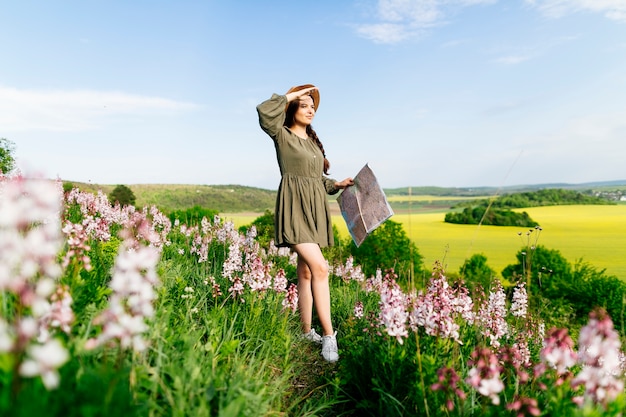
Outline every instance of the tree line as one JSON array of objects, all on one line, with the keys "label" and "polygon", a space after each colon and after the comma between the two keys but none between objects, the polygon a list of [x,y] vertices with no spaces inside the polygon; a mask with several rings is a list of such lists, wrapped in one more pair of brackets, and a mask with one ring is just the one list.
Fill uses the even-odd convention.
[{"label": "tree line", "polygon": [[504,226],[534,227],[539,225],[525,212],[516,212],[511,209],[545,206],[564,205],[608,205],[616,203],[599,197],[586,195],[576,191],[560,189],[544,189],[536,191],[506,194],[495,199],[482,199],[459,203],[451,208],[456,209],[462,208],[462,211],[454,211],[446,213],[444,221],[449,223],[460,224],[478,224]]}]

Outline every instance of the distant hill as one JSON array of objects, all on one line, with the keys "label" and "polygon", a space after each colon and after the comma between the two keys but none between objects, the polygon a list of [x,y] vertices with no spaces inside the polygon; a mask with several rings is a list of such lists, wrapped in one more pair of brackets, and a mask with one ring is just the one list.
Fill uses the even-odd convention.
[{"label": "distant hill", "polygon": [[[136,197],[136,204],[140,207],[154,205],[167,214],[174,210],[189,208],[197,205],[224,213],[249,212],[259,213],[274,209],[276,190],[271,190],[238,185],[202,185],[168,184],[125,184],[132,190]],[[623,190],[626,196],[626,180],[576,184],[546,184],[510,186],[501,188],[493,187],[469,187],[465,188],[424,186],[385,189],[386,196],[415,196],[420,195],[462,197],[491,196],[497,194],[525,192],[549,188],[558,188],[583,191],[590,193],[600,193],[608,191]],[[95,193],[100,190],[108,195],[117,185],[104,185],[64,181],[84,191]]]},{"label": "distant hill", "polygon": [[[212,209],[222,213],[241,212],[263,212],[268,209],[273,210],[276,196],[276,191],[237,185],[191,185],[169,184],[141,184],[129,185],[125,184],[132,190],[136,197],[136,206],[141,207],[155,205],[166,214],[175,210],[189,208],[197,205],[206,208]],[[116,185],[103,185],[79,183],[71,183],[83,191],[96,193],[99,189],[107,195],[114,189]]]},{"label": "distant hill", "polygon": [[608,191],[612,191],[617,189],[626,190],[626,179],[622,180],[581,183],[577,184],[561,183],[551,183],[537,184],[517,185],[501,187],[482,186],[474,187],[445,187],[423,186],[395,188],[385,189],[385,193],[389,196],[396,195],[422,195],[445,196],[481,196],[507,193],[526,192],[534,191],[542,189],[564,189],[582,191],[595,191],[599,192]]}]

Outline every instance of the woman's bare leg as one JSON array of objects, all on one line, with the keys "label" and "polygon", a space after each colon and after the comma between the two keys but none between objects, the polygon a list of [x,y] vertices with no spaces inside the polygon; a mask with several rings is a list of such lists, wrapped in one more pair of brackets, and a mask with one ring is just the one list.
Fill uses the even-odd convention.
[{"label": "woman's bare leg", "polygon": [[298,291],[298,308],[299,308],[302,331],[305,334],[310,332],[312,324],[312,320],[313,300],[311,284],[311,272],[308,266],[300,256],[297,257],[297,269],[298,283],[297,287]]},{"label": "woman's bare leg", "polygon": [[328,265],[324,257],[318,244],[312,243],[295,244],[293,248],[298,255],[298,277],[299,305],[303,329],[303,331],[307,332],[307,319],[308,321],[308,329],[310,330],[312,311],[313,304],[322,327],[323,335],[334,335],[331,317],[331,313]]}]

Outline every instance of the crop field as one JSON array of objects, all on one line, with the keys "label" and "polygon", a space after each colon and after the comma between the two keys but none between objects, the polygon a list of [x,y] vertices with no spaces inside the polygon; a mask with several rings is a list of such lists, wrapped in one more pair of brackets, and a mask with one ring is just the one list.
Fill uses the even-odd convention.
[{"label": "crop field", "polygon": [[[535,232],[527,236],[528,229],[517,227],[485,226],[448,224],[444,222],[445,212],[418,212],[414,214],[401,213],[393,215],[392,220],[402,224],[410,239],[415,242],[424,259],[425,266],[430,267],[436,261],[441,261],[448,273],[457,273],[464,260],[477,253],[486,255],[488,265],[499,274],[505,266],[516,262],[515,254],[528,243],[542,245],[550,249],[557,249],[571,264],[581,258],[600,270],[605,268],[607,273],[626,280],[626,205],[598,206],[576,205],[574,206],[553,206],[522,209],[541,225],[542,229],[539,235]],[[237,213],[223,215],[228,219],[233,221],[237,227],[251,223],[260,213]],[[333,215],[333,222],[343,236],[348,236],[347,226],[339,213]]]}]

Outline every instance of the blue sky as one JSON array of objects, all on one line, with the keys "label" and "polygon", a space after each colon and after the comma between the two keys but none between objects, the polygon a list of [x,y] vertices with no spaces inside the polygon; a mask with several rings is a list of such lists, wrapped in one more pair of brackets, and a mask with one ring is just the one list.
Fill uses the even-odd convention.
[{"label": "blue sky", "polygon": [[0,14],[0,136],[15,142],[18,164],[23,173],[101,184],[171,183],[188,184],[236,184],[276,189],[280,178],[271,141],[259,128],[255,106],[273,93],[283,93],[292,86],[311,82],[320,88],[320,106],[313,124],[327,150],[333,178],[353,176],[368,162],[385,188],[428,185],[451,187],[496,186],[558,182],[576,183],[626,178],[626,0],[343,0],[293,1],[23,0],[2,2]]}]

